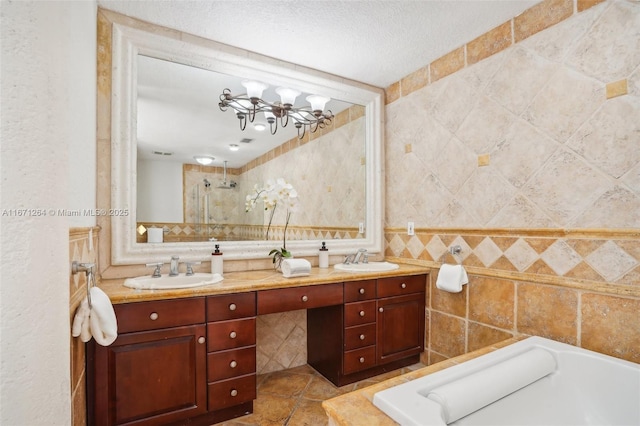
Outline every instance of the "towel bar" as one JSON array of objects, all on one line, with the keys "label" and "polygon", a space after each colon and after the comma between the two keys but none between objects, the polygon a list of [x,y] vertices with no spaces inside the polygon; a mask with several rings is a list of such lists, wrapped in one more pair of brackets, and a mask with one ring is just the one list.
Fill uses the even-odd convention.
[{"label": "towel bar", "polygon": [[80,272],[85,272],[86,278],[86,284],[87,300],[90,310],[92,307],[90,291],[90,288],[96,285],[94,269],[95,269],[95,263],[80,263],[77,261],[72,261],[72,272],[74,275]]}]

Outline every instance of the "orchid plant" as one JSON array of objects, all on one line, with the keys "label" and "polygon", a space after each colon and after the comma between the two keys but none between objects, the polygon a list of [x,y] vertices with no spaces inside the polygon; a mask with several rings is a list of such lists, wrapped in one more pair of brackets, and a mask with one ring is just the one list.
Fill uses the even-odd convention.
[{"label": "orchid plant", "polygon": [[291,252],[286,249],[286,236],[288,224],[292,213],[298,208],[298,197],[297,192],[292,185],[288,183],[282,178],[279,178],[274,181],[269,179],[264,187],[254,186],[254,192],[246,196],[245,212],[248,212],[254,209],[257,204],[262,200],[265,211],[270,211],[268,224],[266,232],[265,239],[269,240],[269,232],[277,206],[281,206],[286,209],[286,218],[283,239],[283,244],[281,249],[274,249],[269,252],[269,256],[273,257],[274,268],[279,269],[283,259],[292,257]]}]

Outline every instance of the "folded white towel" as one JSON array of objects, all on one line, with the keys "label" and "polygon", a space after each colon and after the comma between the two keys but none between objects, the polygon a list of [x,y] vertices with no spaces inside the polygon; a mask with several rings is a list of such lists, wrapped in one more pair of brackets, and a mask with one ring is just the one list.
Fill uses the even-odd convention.
[{"label": "folded white towel", "polygon": [[72,337],[80,337],[82,342],[88,342],[93,336],[97,343],[103,346],[109,346],[117,337],[117,322],[114,310],[109,298],[100,288],[94,287],[90,289],[91,303],[91,309],[86,296],[78,307],[75,314],[72,326]]},{"label": "folded white towel", "polygon": [[77,309],[75,314],[73,323],[72,328],[72,337],[80,337],[82,342],[88,342],[91,338],[90,321],[89,323],[90,311],[88,304],[87,297],[85,297],[80,304]]},{"label": "folded white towel", "polygon": [[310,275],[311,267],[310,262],[305,259],[284,259],[281,265],[281,269],[284,277],[288,278],[291,277],[307,276]]},{"label": "folded white towel", "polygon": [[108,346],[116,340],[117,336],[117,322],[114,310],[109,298],[99,287],[92,287],[90,290],[91,304],[90,324],[91,328],[91,333],[98,344],[104,346]]},{"label": "folded white towel", "polygon": [[457,293],[462,291],[462,286],[468,283],[468,276],[462,265],[455,265],[443,264],[440,268],[436,283],[437,288],[448,292]]}]

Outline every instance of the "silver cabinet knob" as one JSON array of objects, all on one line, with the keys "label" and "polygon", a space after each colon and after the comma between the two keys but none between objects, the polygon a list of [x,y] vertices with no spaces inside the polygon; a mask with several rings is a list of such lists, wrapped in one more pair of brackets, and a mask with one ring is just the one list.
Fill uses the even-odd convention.
[{"label": "silver cabinet knob", "polygon": [[237,337],[237,333],[234,331],[232,331],[229,335],[229,336],[231,339],[235,339]]},{"label": "silver cabinet knob", "polygon": [[365,339],[365,335],[363,334],[362,334],[359,336],[360,340],[364,340]]},{"label": "silver cabinet knob", "polygon": [[235,311],[237,309],[237,305],[233,303],[232,302],[229,306],[229,310],[231,311]]},{"label": "silver cabinet knob", "polygon": [[360,288],[359,291],[360,294],[365,294],[365,290],[364,288]]},{"label": "silver cabinet knob", "polygon": [[360,316],[363,317],[365,316],[365,311],[361,310],[359,313]]},{"label": "silver cabinet knob", "polygon": [[308,300],[308,296],[304,295],[304,297],[303,295],[301,299],[303,302],[307,302]]},{"label": "silver cabinet knob", "polygon": [[198,338],[198,343],[201,344],[205,343],[206,340],[204,336],[203,338],[202,336]]},{"label": "silver cabinet knob", "polygon": [[236,389],[232,389],[230,393],[231,396],[234,397],[238,395],[238,391]]},{"label": "silver cabinet knob", "polygon": [[384,312],[384,308],[382,307],[381,306],[378,310],[380,311],[378,312],[382,312],[380,313]]},{"label": "silver cabinet knob", "polygon": [[154,312],[152,312],[149,317],[152,321],[154,321],[158,319],[159,317],[158,313]]},{"label": "silver cabinet knob", "polygon": [[364,363],[365,362],[365,358],[364,357],[360,357],[359,360],[360,363]]},{"label": "silver cabinet knob", "polygon": [[406,284],[407,283],[402,283],[401,286],[401,288],[405,289],[407,287]]},{"label": "silver cabinet knob", "polygon": [[229,365],[232,368],[236,368],[237,366],[237,362],[234,360],[232,360]]}]

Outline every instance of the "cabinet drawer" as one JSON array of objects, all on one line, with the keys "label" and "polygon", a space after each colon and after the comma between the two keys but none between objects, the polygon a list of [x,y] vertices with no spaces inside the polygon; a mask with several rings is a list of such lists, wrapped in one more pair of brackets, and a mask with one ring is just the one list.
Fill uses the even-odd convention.
[{"label": "cabinet drawer", "polygon": [[426,288],[426,275],[418,275],[414,276],[392,277],[388,278],[378,279],[377,286],[377,295],[379,298],[420,292],[425,292]]},{"label": "cabinet drawer", "polygon": [[214,321],[227,320],[246,317],[251,317],[256,315],[255,291],[249,293],[241,293],[207,297],[206,301],[207,315],[207,321]]},{"label": "cabinet drawer", "polygon": [[255,346],[251,346],[240,349],[235,349],[210,353],[207,355],[208,371],[207,377],[209,382],[216,381],[249,374],[256,372],[256,350]]},{"label": "cabinet drawer", "polygon": [[257,298],[258,314],[266,314],[294,310],[314,308],[325,306],[337,305],[343,303],[343,284],[341,283],[323,285],[285,288],[281,289],[265,290],[258,292]]},{"label": "cabinet drawer", "polygon": [[255,318],[250,318],[239,320],[223,321],[207,324],[207,347],[209,352],[246,346],[255,345],[256,336],[255,329]]},{"label": "cabinet drawer", "polygon": [[205,319],[204,298],[190,298],[188,299],[179,299],[156,301],[121,304],[114,305],[114,309],[118,324],[118,333],[120,334],[137,331],[145,331],[193,324],[204,323]]},{"label": "cabinet drawer", "polygon": [[371,300],[372,301],[355,302],[344,304],[344,310],[345,314],[344,319],[345,323],[345,327],[375,322],[376,318],[376,300]]},{"label": "cabinet drawer", "polygon": [[376,297],[376,279],[371,280],[348,282],[344,282],[344,294],[345,302],[350,302],[373,299]]},{"label": "cabinet drawer", "polygon": [[256,377],[254,373],[250,375],[208,384],[208,407],[209,411],[218,410],[251,401],[256,399]]},{"label": "cabinet drawer", "polygon": [[346,328],[344,334],[344,344],[347,351],[367,346],[376,345],[376,324],[374,323],[364,325]]},{"label": "cabinet drawer", "polygon": [[376,365],[376,347],[374,346],[367,347],[350,351],[344,353],[344,375],[349,374],[370,368]]}]

